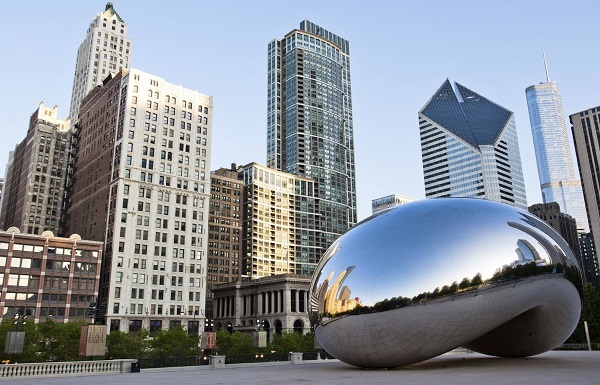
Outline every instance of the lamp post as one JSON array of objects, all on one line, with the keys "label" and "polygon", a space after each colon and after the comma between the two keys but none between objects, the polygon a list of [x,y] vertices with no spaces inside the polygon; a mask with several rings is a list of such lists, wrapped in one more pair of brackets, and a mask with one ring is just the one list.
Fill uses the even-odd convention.
[{"label": "lamp post", "polygon": [[25,338],[25,331],[20,331],[21,325],[26,324],[27,315],[21,314],[17,311],[14,316],[13,323],[16,327],[16,331],[11,331],[7,332],[4,354],[11,354],[11,363],[13,360],[15,354],[21,354],[23,353]]},{"label": "lamp post", "polygon": [[88,315],[91,319],[91,323],[94,324],[95,322],[97,307],[97,302],[91,302],[88,307]]}]

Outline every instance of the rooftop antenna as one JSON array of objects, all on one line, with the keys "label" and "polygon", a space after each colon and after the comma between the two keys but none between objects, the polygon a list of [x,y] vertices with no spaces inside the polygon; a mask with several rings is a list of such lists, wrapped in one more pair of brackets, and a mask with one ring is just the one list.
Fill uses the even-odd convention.
[{"label": "rooftop antenna", "polygon": [[548,69],[546,58],[545,51],[543,51],[544,64],[545,68],[547,82],[550,82],[549,74]]}]

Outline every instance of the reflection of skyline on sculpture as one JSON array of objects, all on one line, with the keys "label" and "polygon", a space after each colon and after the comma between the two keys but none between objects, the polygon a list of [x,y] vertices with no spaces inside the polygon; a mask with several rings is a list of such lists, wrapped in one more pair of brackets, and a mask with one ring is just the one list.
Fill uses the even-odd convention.
[{"label": "reflection of skyline on sculpture", "polygon": [[[375,234],[370,236],[375,244],[385,244],[389,239],[400,246],[396,249],[384,251],[393,266],[395,260],[402,259],[402,267],[398,270],[387,268],[370,271],[364,263],[373,257],[367,252],[361,253],[360,242],[345,242],[342,246],[336,241],[322,259],[321,266],[335,254],[339,252],[346,255],[355,254],[351,263],[330,268],[340,272],[352,263],[358,269],[345,279],[345,285],[353,289],[353,297],[359,297],[364,306],[371,306],[383,299],[370,294],[383,291],[390,292],[389,298],[399,296],[411,298],[423,292],[430,292],[445,285],[481,274],[483,280],[491,278],[498,268],[509,265],[522,258],[517,249],[526,254],[535,251],[537,260],[547,263],[555,260],[564,264],[572,257],[557,253],[561,248],[553,237],[550,242],[536,236],[538,232],[554,237],[559,235],[549,227],[526,212],[512,213],[509,221],[491,218],[492,225],[483,223],[487,217],[486,211],[480,208],[469,212],[461,212],[459,208],[449,205],[448,213],[438,219],[436,210],[425,210],[411,221],[398,218],[401,223],[393,225],[377,224],[388,220],[382,218],[398,216],[393,210],[372,217],[362,223],[372,226]],[[424,200],[401,205],[406,216],[410,218]],[[355,291],[365,279],[369,279],[371,288],[367,293]],[[323,274],[330,274],[333,270],[327,269],[319,270]],[[517,245],[517,239],[530,247]],[[451,202],[461,198],[451,198]],[[418,249],[413,245],[422,245]],[[465,258],[456,258],[462,254]],[[360,227],[356,232],[361,234]]]},{"label": "reflection of skyline on sculpture", "polygon": [[[504,356],[537,354],[552,348],[566,339],[577,322],[581,304],[578,292],[581,278],[574,256],[560,235],[525,211],[506,205],[479,199],[450,198],[419,201],[403,205],[364,221],[338,239],[322,259],[311,284],[311,301],[318,320],[316,329],[317,339],[327,351],[343,361],[359,366],[380,366],[374,355],[391,367],[430,358],[454,348],[468,345],[482,353]],[[353,297],[360,299],[352,309],[340,306],[340,302]],[[534,337],[536,343],[520,346],[527,336],[526,332]],[[365,362],[359,354],[362,349],[373,350]],[[569,322],[545,322],[550,316]],[[381,339],[389,342],[381,346],[374,342]],[[436,341],[420,347],[422,341]]]},{"label": "reflection of skyline on sculpture", "polygon": [[351,290],[348,286],[342,286],[345,280],[355,267],[356,266],[349,266],[339,274],[334,283],[330,285],[335,273],[332,271],[322,284],[322,288],[316,289],[321,293],[323,293],[324,297],[322,301],[318,301],[321,305],[319,312],[333,314],[353,310],[360,303],[358,298],[350,298]]}]

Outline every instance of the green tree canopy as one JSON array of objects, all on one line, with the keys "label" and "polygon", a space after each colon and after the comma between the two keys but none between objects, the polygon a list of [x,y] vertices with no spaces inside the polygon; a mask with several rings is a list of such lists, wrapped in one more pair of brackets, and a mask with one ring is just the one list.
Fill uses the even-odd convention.
[{"label": "green tree canopy", "polygon": [[160,330],[150,341],[150,355],[153,357],[172,357],[193,356],[197,356],[201,354],[201,350],[199,347],[199,338],[195,336],[189,336],[186,330],[185,330],[180,326],[176,327],[172,327],[167,330]]},{"label": "green tree canopy", "polygon": [[119,331],[113,331],[107,335],[106,346],[106,358],[111,359],[142,358],[146,357],[148,352],[148,330],[144,329],[140,329],[139,331],[127,333]]},{"label": "green tree canopy", "polygon": [[309,352],[314,351],[314,333],[309,333],[305,335],[292,331],[281,334],[274,334],[272,343],[270,345],[270,350],[280,353],[295,352]]},{"label": "green tree canopy", "polygon": [[246,334],[236,331],[230,334],[230,333],[224,330],[219,330],[217,333],[217,350],[219,354],[226,355],[252,354],[256,351],[253,346],[252,337]]}]

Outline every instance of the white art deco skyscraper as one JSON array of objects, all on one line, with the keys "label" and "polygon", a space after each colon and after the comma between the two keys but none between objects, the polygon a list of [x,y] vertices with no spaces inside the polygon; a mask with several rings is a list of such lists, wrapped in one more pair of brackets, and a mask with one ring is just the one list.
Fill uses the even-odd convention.
[{"label": "white art deco skyscraper", "polygon": [[513,113],[463,86],[455,82],[455,89],[448,79],[419,112],[419,122],[426,197],[430,198],[443,197],[466,197],[481,198],[509,204],[526,210],[527,206],[516,128]]},{"label": "white art deco skyscraper", "polygon": [[113,4],[108,2],[103,13],[98,13],[96,17],[90,24],[85,38],[78,50],[73,85],[70,112],[70,116],[73,121],[78,121],[78,115],[81,103],[84,97],[96,86],[102,84],[103,80],[111,73],[117,73],[121,68],[129,70],[131,59],[132,41],[126,37],[127,33],[127,25],[115,10]]},{"label": "white art deco skyscraper", "polygon": [[546,67],[546,81],[526,88],[526,95],[541,190],[544,203],[558,202],[562,213],[568,214],[575,218],[579,232],[589,232],[589,227],[580,179],[576,180],[561,99],[556,82],[550,81]]},{"label": "white art deco skyscraper", "polygon": [[267,167],[314,180],[319,202],[320,223],[315,226],[321,230],[322,239],[317,246],[324,249],[357,222],[354,147],[349,42],[305,19],[300,24],[300,28],[290,31],[284,38],[271,41],[268,46],[268,118]]}]

